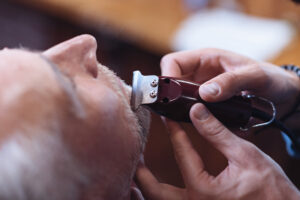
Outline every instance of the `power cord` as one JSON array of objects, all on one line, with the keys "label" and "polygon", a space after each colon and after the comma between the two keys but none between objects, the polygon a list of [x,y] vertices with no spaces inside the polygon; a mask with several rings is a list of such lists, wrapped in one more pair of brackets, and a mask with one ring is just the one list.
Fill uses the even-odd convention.
[{"label": "power cord", "polygon": [[[297,138],[298,136],[288,128],[279,120],[274,119],[270,124],[269,126],[272,126],[280,130],[291,140],[293,144],[292,148],[295,149],[300,150],[300,146],[299,142]],[[260,110],[256,108],[253,108],[252,111],[252,115],[253,117],[261,120],[266,121],[270,120],[273,117],[267,113]]]}]

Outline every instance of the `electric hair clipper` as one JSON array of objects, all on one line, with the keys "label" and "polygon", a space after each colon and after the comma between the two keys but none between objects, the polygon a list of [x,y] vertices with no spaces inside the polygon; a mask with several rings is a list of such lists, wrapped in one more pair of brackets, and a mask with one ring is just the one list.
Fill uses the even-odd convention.
[{"label": "electric hair clipper", "polygon": [[141,105],[148,107],[149,109],[158,114],[179,122],[191,122],[189,115],[189,112],[192,106],[197,103],[202,103],[209,109],[211,113],[225,125],[229,127],[244,127],[248,124],[249,120],[252,115],[252,110],[251,99],[247,96],[235,96],[228,100],[216,103],[210,103],[206,102],[200,98],[199,91],[200,84],[184,80],[171,77],[150,75],[151,76],[144,76],[138,71],[134,71],[133,74],[131,103],[132,109],[135,110]]}]

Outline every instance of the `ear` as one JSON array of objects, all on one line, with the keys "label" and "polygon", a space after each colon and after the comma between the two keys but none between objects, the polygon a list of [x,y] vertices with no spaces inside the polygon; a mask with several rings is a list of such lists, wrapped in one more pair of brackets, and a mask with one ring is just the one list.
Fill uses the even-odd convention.
[{"label": "ear", "polygon": [[132,186],[131,189],[130,193],[131,191],[130,200],[145,200],[141,192],[136,186]]}]

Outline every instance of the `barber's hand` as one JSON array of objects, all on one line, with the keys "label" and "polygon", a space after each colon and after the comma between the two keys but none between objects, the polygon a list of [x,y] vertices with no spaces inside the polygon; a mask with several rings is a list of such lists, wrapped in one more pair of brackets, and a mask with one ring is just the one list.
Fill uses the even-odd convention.
[{"label": "barber's hand", "polygon": [[231,200],[238,199],[272,200],[281,199],[300,199],[299,192],[288,179],[282,170],[272,159],[262,152],[252,144],[238,137],[232,133],[226,128],[207,110],[203,104],[196,104],[191,109],[190,116],[193,124],[200,134],[224,155],[228,160],[228,166],[216,177],[210,175],[205,169],[204,164],[201,158],[193,147],[188,137],[179,124],[171,121],[167,121],[167,125],[174,150],[175,156],[184,180],[185,185],[184,189],[165,184],[159,183],[150,171],[143,165],[138,168],[136,174],[137,182],[147,200],[174,200],[225,199]]},{"label": "barber's hand", "polygon": [[203,84],[200,88],[200,95],[203,100],[210,102],[214,102],[228,99],[234,95],[238,94],[242,91],[266,98],[274,102],[278,110],[279,116],[282,116],[290,112],[297,100],[300,89],[300,82],[298,77],[294,73],[286,71],[272,64],[263,62],[258,62],[243,56],[227,51],[216,49],[201,49],[203,50],[186,51],[174,53],[165,56],[162,60],[161,65],[162,75],[176,77],[180,77]]}]

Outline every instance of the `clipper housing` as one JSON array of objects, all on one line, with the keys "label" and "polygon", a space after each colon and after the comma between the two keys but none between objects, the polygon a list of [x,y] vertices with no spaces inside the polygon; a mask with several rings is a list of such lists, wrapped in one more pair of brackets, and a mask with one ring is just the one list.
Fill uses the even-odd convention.
[{"label": "clipper housing", "polygon": [[184,80],[171,77],[150,75],[152,76],[144,76],[138,71],[134,71],[133,75],[131,105],[133,110],[137,110],[140,105],[148,107],[152,111],[175,121],[182,122],[191,122],[189,113],[192,106],[197,103],[203,103],[213,115],[225,125],[229,127],[245,127],[248,123],[252,112],[251,99],[241,96],[235,96],[228,100],[216,103],[210,103],[206,102],[200,98],[199,91],[200,84]]}]

